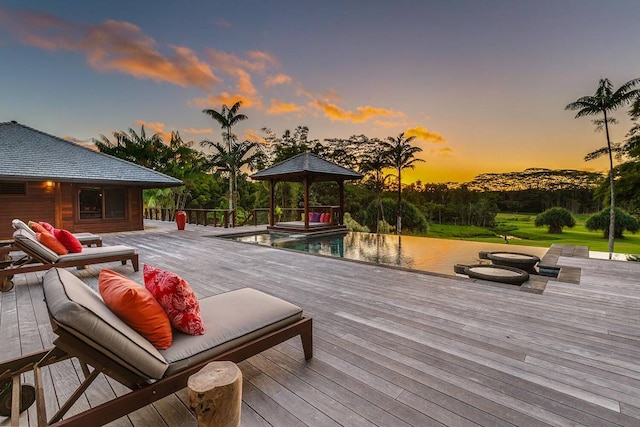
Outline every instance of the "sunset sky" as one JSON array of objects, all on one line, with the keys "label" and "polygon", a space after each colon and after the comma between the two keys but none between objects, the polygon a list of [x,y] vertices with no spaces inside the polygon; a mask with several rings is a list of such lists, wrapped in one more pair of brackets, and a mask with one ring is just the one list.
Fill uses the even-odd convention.
[{"label": "sunset sky", "polygon": [[[574,119],[575,113],[563,108],[578,97],[593,94],[600,78],[608,77],[616,87],[640,75],[640,0],[427,1],[415,0],[380,0],[164,1],[44,1],[4,0],[0,3],[0,122],[14,120],[43,131],[80,142],[145,125],[149,132],[179,131],[185,141],[221,140],[219,125],[201,111],[241,100],[248,119],[233,129],[242,140],[263,137],[262,127],[270,128],[278,135],[301,124],[309,127],[311,139],[344,138],[354,135],[383,138],[405,131],[417,136],[414,143],[422,148],[425,162],[403,176],[405,182],[468,181],[480,173],[518,171],[529,168],[605,170],[606,161],[584,162],[584,155],[606,144],[604,133],[595,133],[589,118]],[[614,115],[620,122],[612,131],[613,140],[621,140],[631,126],[624,109]]]}]

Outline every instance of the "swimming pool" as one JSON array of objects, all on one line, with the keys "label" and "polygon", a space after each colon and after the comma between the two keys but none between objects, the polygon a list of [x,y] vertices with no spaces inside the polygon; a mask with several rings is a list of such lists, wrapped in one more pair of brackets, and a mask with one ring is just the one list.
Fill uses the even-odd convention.
[{"label": "swimming pool", "polygon": [[456,264],[479,264],[478,252],[483,251],[505,251],[527,253],[542,258],[548,248],[531,247],[505,243],[501,244],[441,239],[434,238],[370,233],[350,232],[344,235],[333,235],[309,239],[283,234],[258,234],[247,236],[233,236],[234,240],[331,256],[348,259],[382,264],[451,275],[455,275],[452,267]]}]

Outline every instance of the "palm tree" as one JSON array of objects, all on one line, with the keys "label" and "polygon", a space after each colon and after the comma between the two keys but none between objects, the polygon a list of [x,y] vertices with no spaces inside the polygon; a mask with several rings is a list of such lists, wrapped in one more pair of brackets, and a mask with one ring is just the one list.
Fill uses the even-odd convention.
[{"label": "palm tree", "polygon": [[402,204],[402,187],[401,174],[403,169],[414,169],[416,162],[424,162],[424,160],[415,157],[415,154],[421,152],[421,148],[410,144],[415,138],[415,136],[408,137],[402,132],[395,138],[390,136],[383,142],[383,146],[392,165],[397,171],[397,219],[396,226],[397,234],[401,234]]},{"label": "palm tree", "polygon": [[608,114],[622,106],[629,104],[640,95],[640,90],[632,88],[637,84],[640,83],[640,79],[634,79],[620,86],[617,90],[613,91],[613,86],[609,78],[600,79],[598,87],[594,95],[590,96],[584,96],[566,106],[564,110],[577,110],[576,118],[587,116],[597,116],[601,114],[603,118],[593,120],[597,130],[601,130],[604,125],[607,143],[607,147],[606,151],[600,150],[590,153],[585,157],[585,160],[590,160],[598,157],[606,152],[609,156],[610,206],[610,220],[608,250],[610,260],[614,249],[615,209],[615,193],[614,186],[615,178],[613,161],[614,147],[610,139],[609,124],[614,124],[618,122]]},{"label": "palm tree", "polygon": [[376,233],[380,232],[379,228],[380,220],[385,221],[384,212],[381,195],[387,186],[389,175],[384,174],[384,170],[395,166],[382,146],[381,141],[377,140],[370,141],[376,144],[371,147],[372,144],[367,140],[370,150],[362,155],[362,161],[359,168],[360,172],[364,174],[366,178],[364,179],[365,186],[374,191],[376,195]]},{"label": "palm tree", "polygon": [[[238,143],[234,141],[235,136],[232,136],[231,146],[229,150],[218,142],[202,141],[201,146],[207,146],[213,149],[213,152],[209,158],[207,165],[208,167],[224,171],[238,171],[245,166],[252,170],[256,170],[263,160],[264,155],[259,149],[259,145],[257,142],[245,141]],[[231,181],[230,198],[236,206],[237,204],[237,185],[235,173]]]},{"label": "palm tree", "polygon": [[[227,146],[227,152],[231,153],[232,137],[231,128],[237,123],[248,118],[246,115],[237,113],[242,104],[242,101],[238,101],[230,108],[225,104],[223,104],[220,112],[212,109],[206,109],[202,112],[210,116],[220,124],[223,130],[223,136]],[[229,169],[229,210],[233,212],[234,206],[234,187],[236,171],[235,169]],[[203,141],[200,145],[207,145],[210,141]]]}]

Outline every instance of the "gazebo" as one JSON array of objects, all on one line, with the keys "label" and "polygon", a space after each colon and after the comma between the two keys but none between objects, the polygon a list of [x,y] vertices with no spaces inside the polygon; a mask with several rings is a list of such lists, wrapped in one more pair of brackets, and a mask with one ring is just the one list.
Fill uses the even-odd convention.
[{"label": "gazebo", "polygon": [[[268,230],[273,231],[280,231],[306,233],[321,233],[346,230],[343,220],[344,216],[344,181],[362,179],[362,175],[352,170],[328,161],[314,154],[308,152],[297,155],[256,173],[250,177],[255,180],[269,181],[270,187],[269,210],[269,223]],[[304,190],[304,206],[303,217],[301,221],[297,221],[276,223],[274,214],[275,204],[275,187],[277,182],[302,182]],[[339,189],[339,203],[334,212],[333,207],[328,221],[315,220],[310,213],[309,198],[309,189],[311,184],[316,182],[337,182]]]}]

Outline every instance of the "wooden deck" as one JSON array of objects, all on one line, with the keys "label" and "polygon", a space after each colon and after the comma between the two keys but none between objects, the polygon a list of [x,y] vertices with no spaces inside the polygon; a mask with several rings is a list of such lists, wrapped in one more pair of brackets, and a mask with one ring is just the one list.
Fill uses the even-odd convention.
[{"label": "wooden deck", "polygon": [[[640,263],[598,260],[560,256],[557,263],[581,269],[580,284],[549,281],[542,296],[455,278],[416,273],[212,238],[212,234],[231,231],[187,224],[187,231],[175,231],[175,225],[150,221],[145,231],[103,235],[104,245],[125,244],[138,248],[141,262],[176,271],[188,281],[200,297],[248,286],[273,294],[301,306],[314,320],[314,358],[305,363],[299,339],[293,339],[239,364],[244,376],[242,426],[332,426],[400,426],[469,425],[640,426]],[[42,272],[17,276],[15,290],[0,294],[0,360],[49,347],[53,338],[39,282]],[[111,423],[118,426],[196,426],[196,421],[188,410],[185,390]],[[49,416],[78,381],[79,365],[69,360],[46,369]],[[91,386],[70,413],[74,413],[126,391],[121,385],[103,377]],[[95,288],[100,268],[109,267],[142,282],[142,273],[116,263],[72,271]],[[35,425],[35,407],[21,416],[21,425]],[[2,425],[9,425],[9,419],[0,419]]]}]

